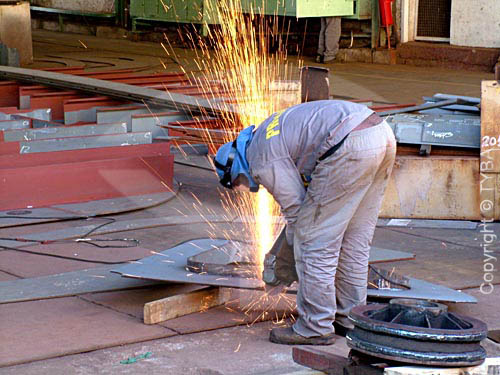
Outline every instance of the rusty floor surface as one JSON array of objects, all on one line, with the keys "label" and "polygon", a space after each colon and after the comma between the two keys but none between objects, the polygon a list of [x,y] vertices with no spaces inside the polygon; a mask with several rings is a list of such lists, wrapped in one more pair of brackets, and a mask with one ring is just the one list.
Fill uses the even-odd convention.
[{"label": "rusty floor surface", "polygon": [[[291,348],[269,343],[267,339],[272,322],[258,322],[259,308],[248,311],[249,302],[234,302],[226,308],[221,307],[175,319],[158,325],[147,326],[142,323],[142,308],[145,302],[161,298],[172,292],[170,285],[149,288],[100,293],[0,305],[0,329],[2,340],[0,348],[0,367],[0,374],[114,374],[118,373],[179,374],[285,374],[302,370],[291,360]],[[396,267],[396,272],[472,293],[480,302],[476,305],[452,305],[451,309],[485,320],[491,329],[499,329],[500,283],[490,295],[482,294],[477,287],[482,283],[484,259],[479,230],[417,229],[378,227],[375,234],[373,246],[416,253],[416,260],[388,263],[385,268]],[[141,241],[138,248],[99,249],[83,244],[68,243],[34,246],[31,250],[77,258],[70,260],[12,251],[0,251],[0,281],[5,281],[53,274],[87,268],[102,266],[102,262],[119,262],[150,255],[151,251],[164,250],[189,239],[207,237],[207,231],[220,233],[229,229],[234,230],[236,239],[245,238],[244,227],[233,223],[218,223],[214,229],[203,223],[186,225],[168,226],[101,235],[94,238],[133,238]],[[332,64],[330,68],[333,93],[340,96],[384,102],[421,102],[421,96],[440,92],[476,96],[480,96],[480,80],[492,78],[492,74],[409,67],[360,64]],[[91,71],[132,67],[147,71],[163,70],[160,59],[173,71],[178,70],[178,64],[166,56],[161,46],[153,43],[138,43],[122,40],[109,40],[86,36],[38,31],[34,33],[35,67],[56,66],[62,63],[81,65],[83,59]],[[176,164],[175,179],[183,184],[177,197],[165,204],[144,210],[113,216],[117,221],[181,215],[222,214],[216,178],[211,172]],[[12,237],[101,223],[97,221],[76,220],[0,229],[0,237]],[[195,69],[191,59],[192,51],[177,50],[180,62],[189,70]],[[152,357],[126,365],[119,361],[151,351]],[[344,355],[347,349],[343,340],[328,349]],[[80,262],[78,257],[95,262]],[[250,296],[242,296],[241,301],[249,300]],[[88,47],[83,49],[79,39]]]}]

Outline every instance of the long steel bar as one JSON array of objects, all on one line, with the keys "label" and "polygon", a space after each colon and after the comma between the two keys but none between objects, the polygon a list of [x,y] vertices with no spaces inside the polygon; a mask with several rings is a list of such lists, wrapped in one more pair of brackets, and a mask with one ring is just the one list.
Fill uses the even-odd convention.
[{"label": "long steel bar", "polygon": [[376,113],[380,116],[386,116],[395,114],[412,112],[417,111],[429,109],[442,107],[455,104],[460,104],[464,102],[457,98],[453,98],[455,99],[444,100],[434,103],[427,103],[420,105],[398,109],[390,110]]},{"label": "long steel bar", "polygon": [[73,90],[78,90],[94,94],[105,95],[114,98],[136,102],[143,102],[154,105],[161,106],[185,112],[191,112],[195,113],[204,112],[215,115],[225,112],[236,113],[236,110],[229,104],[221,101],[168,92],[142,87],[115,82],[104,81],[98,79],[37,70],[0,66],[0,79],[9,80],[14,80]]}]

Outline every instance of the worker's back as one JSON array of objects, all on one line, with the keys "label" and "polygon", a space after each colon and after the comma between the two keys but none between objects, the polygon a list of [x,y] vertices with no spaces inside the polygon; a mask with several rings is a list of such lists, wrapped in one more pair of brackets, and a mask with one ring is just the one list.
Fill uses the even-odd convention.
[{"label": "worker's back", "polygon": [[313,170],[318,158],[330,148],[341,141],[348,133],[374,112],[363,105],[345,101],[331,100],[309,102],[297,105],[272,115],[258,127],[247,151],[247,156],[250,166],[264,165],[285,158],[291,158],[299,172],[307,175]]}]

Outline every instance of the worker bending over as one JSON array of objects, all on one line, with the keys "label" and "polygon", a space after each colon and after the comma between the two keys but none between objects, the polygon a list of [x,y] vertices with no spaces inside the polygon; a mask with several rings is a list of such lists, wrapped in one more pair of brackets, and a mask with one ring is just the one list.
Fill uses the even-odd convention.
[{"label": "worker bending over", "polygon": [[251,126],[241,131],[236,140],[225,144],[218,151],[214,161],[222,185],[231,189],[256,192],[261,183],[279,204],[287,223],[286,242],[293,247],[298,278],[297,308],[299,316],[293,327],[275,328],[271,331],[270,340],[277,343],[290,344],[329,345],[334,342],[334,333],[342,334],[353,325],[346,319],[351,308],[366,302],[369,251],[385,189],[395,160],[396,146],[394,135],[388,124],[366,106],[345,101],[325,100],[300,104],[274,114],[264,121],[259,127]]}]

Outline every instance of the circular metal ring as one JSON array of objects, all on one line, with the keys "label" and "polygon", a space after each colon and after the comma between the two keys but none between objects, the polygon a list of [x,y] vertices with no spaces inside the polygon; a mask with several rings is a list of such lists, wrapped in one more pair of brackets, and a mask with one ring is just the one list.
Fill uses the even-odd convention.
[{"label": "circular metal ring", "polygon": [[485,323],[476,319],[459,315],[460,314],[448,313],[442,320],[448,321],[450,325],[462,326],[462,329],[428,328],[421,326],[414,326],[395,322],[393,318],[387,304],[371,304],[371,305],[359,306],[352,309],[349,315],[349,318],[355,326],[371,331],[397,336],[407,337],[416,340],[449,341],[449,342],[458,341],[480,341],[487,337],[487,328]]},{"label": "circular metal ring", "polygon": [[356,327],[346,335],[348,346],[363,353],[378,357],[404,362],[420,364],[446,366],[463,366],[479,364],[485,359],[486,353],[479,342],[487,336],[486,324],[476,319],[448,312],[446,306],[432,302],[415,300],[397,299],[387,304],[374,304],[356,307],[351,310],[349,318]]}]

